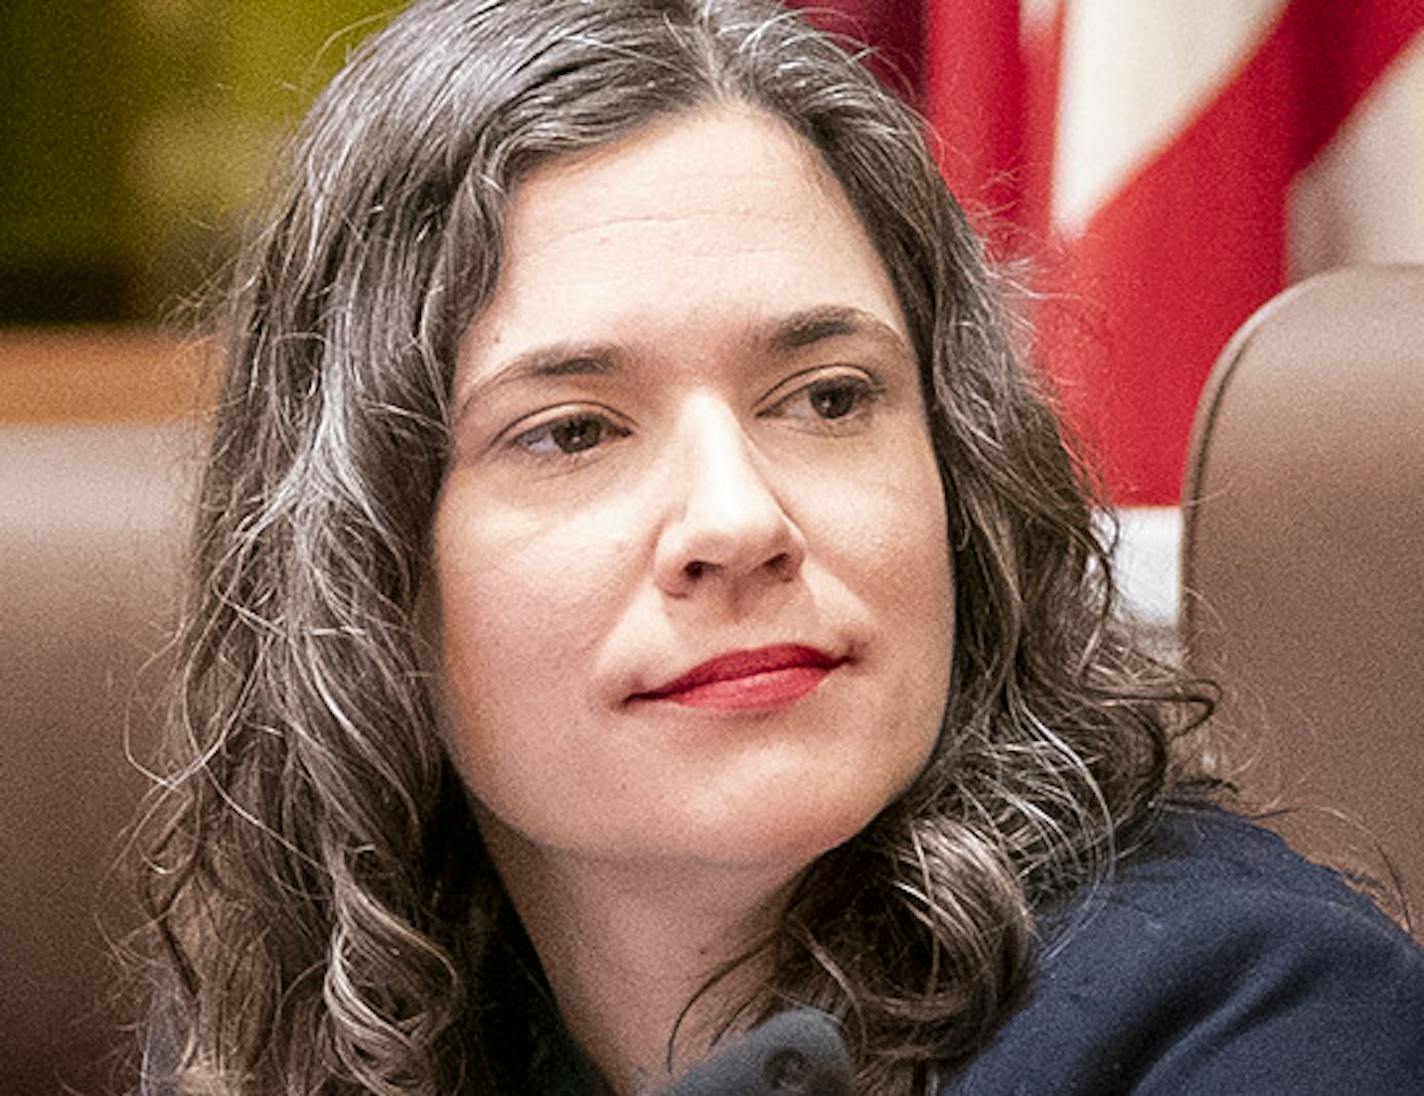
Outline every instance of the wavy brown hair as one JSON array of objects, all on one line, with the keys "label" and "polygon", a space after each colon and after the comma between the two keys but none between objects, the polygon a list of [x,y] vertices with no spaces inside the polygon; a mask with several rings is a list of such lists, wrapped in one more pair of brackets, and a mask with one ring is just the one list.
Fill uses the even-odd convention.
[{"label": "wavy brown hair", "polygon": [[1030,984],[1037,912],[1100,876],[1174,786],[1173,737],[1205,716],[1209,702],[1137,649],[1115,620],[1110,565],[1084,482],[1042,390],[1016,354],[983,251],[927,154],[920,121],[832,39],[764,0],[424,0],[368,42],[320,98],[291,149],[287,176],[239,265],[225,320],[227,364],[196,521],[160,821],[151,832],[146,890],[180,1038],[173,1070],[177,1090],[209,1093],[490,1092],[521,1067],[478,1018],[518,988],[492,974],[489,958],[520,933],[435,728],[417,627],[433,506],[448,451],[448,400],[457,339],[489,297],[500,269],[502,216],[523,175],[547,160],[623,137],[654,119],[716,101],[745,103],[782,119],[818,150],[854,205],[892,278],[913,338],[945,495],[958,597],[950,693],[939,745],[919,780],[862,833],[809,868],[764,950],[773,976],[728,1025],[804,1001],[842,1020],[864,1094],[917,1093],[971,1058]]}]

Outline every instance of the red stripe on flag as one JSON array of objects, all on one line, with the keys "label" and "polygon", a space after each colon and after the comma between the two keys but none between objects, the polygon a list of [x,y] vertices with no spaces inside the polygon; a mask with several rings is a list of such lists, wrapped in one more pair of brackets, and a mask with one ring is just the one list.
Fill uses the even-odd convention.
[{"label": "red stripe on flag", "polygon": [[1051,307],[1069,312],[1048,322],[1055,341],[1045,347],[1050,372],[1060,381],[1071,420],[1102,464],[1115,502],[1164,505],[1178,500],[1195,400],[1216,356],[1237,326],[1284,284],[1286,197],[1292,178],[1315,156],[1394,56],[1424,24],[1424,3],[1376,0],[1343,5],[1333,0],[1296,0],[1247,64],[1197,118],[1092,218],[1084,237],[1072,243],[1056,286],[1067,296]]},{"label": "red stripe on flag", "polygon": [[965,206],[994,218],[1016,218],[1024,181],[1014,167],[1024,161],[1026,61],[1020,46],[1020,11],[1016,0],[992,4],[942,1],[928,3],[925,14],[925,100],[928,117],[942,141],[935,150],[948,185]]}]

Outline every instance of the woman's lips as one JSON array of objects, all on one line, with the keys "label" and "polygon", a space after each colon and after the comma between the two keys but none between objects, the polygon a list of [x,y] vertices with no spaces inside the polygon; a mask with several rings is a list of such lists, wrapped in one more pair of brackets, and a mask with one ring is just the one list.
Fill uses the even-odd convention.
[{"label": "woman's lips", "polygon": [[790,706],[813,690],[844,661],[816,648],[800,645],[779,645],[750,650],[734,651],[699,664],[677,678],[646,692],[635,694],[629,699],[667,701],[690,707],[720,710],[769,709]]}]

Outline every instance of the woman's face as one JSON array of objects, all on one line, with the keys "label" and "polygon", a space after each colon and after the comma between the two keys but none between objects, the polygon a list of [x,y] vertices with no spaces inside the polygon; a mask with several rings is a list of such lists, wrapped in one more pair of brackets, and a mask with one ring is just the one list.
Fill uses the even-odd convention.
[{"label": "woman's face", "polygon": [[454,389],[453,452],[433,521],[444,734],[485,828],[542,857],[795,869],[859,831],[915,777],[935,742],[946,700],[953,618],[944,503],[907,330],[887,273],[845,196],[814,152],[777,121],[748,109],[717,108],[666,120],[612,146],[544,166],[520,184],[508,214],[505,264],[493,297],[462,339]]}]

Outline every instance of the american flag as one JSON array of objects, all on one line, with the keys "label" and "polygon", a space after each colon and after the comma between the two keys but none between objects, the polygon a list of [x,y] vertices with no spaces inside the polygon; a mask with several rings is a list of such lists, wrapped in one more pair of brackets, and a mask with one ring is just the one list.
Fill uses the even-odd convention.
[{"label": "american flag", "polygon": [[1040,363],[1058,385],[1070,421],[1104,471],[1110,496],[1120,505],[1174,505],[1179,499],[1190,422],[1205,376],[1228,337],[1258,306],[1293,280],[1347,262],[1424,261],[1424,0],[802,0],[822,24],[878,46],[882,75],[923,109],[942,141],[937,150],[944,176],[1004,258],[1028,259]]}]

